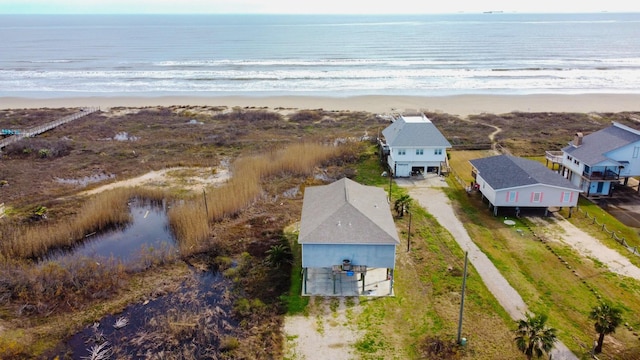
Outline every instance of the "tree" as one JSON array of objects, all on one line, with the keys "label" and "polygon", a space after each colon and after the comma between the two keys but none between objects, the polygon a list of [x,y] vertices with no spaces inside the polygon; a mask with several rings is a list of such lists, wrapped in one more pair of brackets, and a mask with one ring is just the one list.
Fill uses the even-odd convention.
[{"label": "tree", "polygon": [[549,353],[557,340],[556,329],[546,327],[547,315],[543,314],[533,314],[526,313],[526,318],[516,321],[518,328],[515,332],[515,337],[514,339],[519,350],[523,352],[527,357],[527,359],[532,359],[534,355],[538,358],[542,357],[545,353]]},{"label": "tree", "polygon": [[605,302],[603,302],[592,309],[589,316],[591,320],[595,320],[594,327],[599,336],[594,352],[599,353],[601,352],[605,335],[614,333],[617,327],[622,323],[621,310]]},{"label": "tree", "polygon": [[395,202],[394,205],[394,209],[398,215],[399,217],[403,217],[404,213],[408,211],[411,200],[410,196],[406,194],[403,194],[405,195],[401,195]]}]

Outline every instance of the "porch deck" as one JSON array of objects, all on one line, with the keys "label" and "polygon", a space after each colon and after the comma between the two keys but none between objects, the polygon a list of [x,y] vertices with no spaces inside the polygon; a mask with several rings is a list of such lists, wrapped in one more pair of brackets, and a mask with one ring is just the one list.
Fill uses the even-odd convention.
[{"label": "porch deck", "polygon": [[308,268],[307,273],[306,294],[304,283],[302,296],[393,296],[393,291],[390,292],[391,283],[387,276],[387,269],[383,268],[368,268],[364,277],[365,285],[362,292],[362,281],[359,273],[354,273],[340,272],[335,275],[331,268]]}]

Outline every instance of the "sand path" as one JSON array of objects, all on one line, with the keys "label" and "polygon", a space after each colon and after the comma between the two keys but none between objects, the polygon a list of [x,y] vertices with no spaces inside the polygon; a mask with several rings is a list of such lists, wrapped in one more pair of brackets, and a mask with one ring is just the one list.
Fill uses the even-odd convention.
[{"label": "sand path", "polygon": [[[357,297],[350,298],[353,303],[348,306],[346,298],[342,297],[331,298],[311,297],[308,307],[310,310],[308,315],[285,316],[284,331],[286,341],[285,348],[286,359],[297,360],[329,359],[336,360],[350,360],[358,358],[355,353],[354,344],[363,334],[358,330],[354,320],[357,316],[359,302]],[[336,309],[332,310],[331,301],[339,302]]]},{"label": "sand path", "polygon": [[[145,185],[150,185],[162,187],[171,186],[179,186],[184,189],[191,190],[199,190],[206,186],[218,184],[228,180],[231,176],[228,168],[223,167],[215,168],[210,167],[204,168],[178,167],[174,167],[161,170],[152,171],[138,177],[110,183],[93,189],[81,192],[80,195],[91,195],[121,187],[131,187]],[[180,174],[184,172],[188,174],[185,176]]]},{"label": "sand path", "polygon": [[[608,247],[595,238],[588,234],[557,214],[556,213],[551,226],[544,222],[542,226],[546,226],[545,235],[551,239],[555,239],[563,242],[569,245],[584,257],[593,258],[607,266],[610,271],[620,275],[634,278],[640,280],[640,268],[631,263],[629,259],[617,251]],[[530,219],[539,225],[541,220]],[[621,251],[627,251],[622,248]]]}]

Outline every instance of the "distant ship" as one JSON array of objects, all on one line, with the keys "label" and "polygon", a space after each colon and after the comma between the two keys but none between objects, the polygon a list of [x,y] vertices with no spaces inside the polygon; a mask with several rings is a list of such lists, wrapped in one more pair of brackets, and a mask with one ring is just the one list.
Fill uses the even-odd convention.
[{"label": "distant ship", "polygon": [[501,13],[503,13],[503,11],[502,11],[486,11],[482,13],[488,14]]}]

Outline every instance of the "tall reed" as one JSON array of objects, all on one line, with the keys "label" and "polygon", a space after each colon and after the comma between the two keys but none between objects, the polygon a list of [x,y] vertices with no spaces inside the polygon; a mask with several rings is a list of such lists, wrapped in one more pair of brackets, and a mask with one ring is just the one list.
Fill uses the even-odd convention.
[{"label": "tall reed", "polygon": [[118,188],[110,191],[101,193],[84,203],[77,213],[70,221],[46,222],[38,222],[27,225],[18,225],[10,226],[2,231],[3,240],[0,244],[0,252],[10,257],[25,258],[36,258],[44,256],[53,248],[69,247],[84,239],[87,234],[113,226],[124,224],[131,220],[127,202],[133,197],[139,196],[153,200],[159,200],[166,196],[163,192],[150,189],[134,188]]},{"label": "tall reed", "polygon": [[209,221],[216,221],[235,214],[252,204],[262,193],[260,182],[270,176],[281,174],[304,175],[311,174],[316,166],[340,154],[343,149],[333,146],[328,146],[316,143],[296,143],[283,148],[275,149],[262,154],[240,158],[234,162],[231,169],[233,176],[227,183],[220,187],[209,189],[204,198],[197,197],[181,206],[174,207],[169,212],[169,220],[178,241],[181,252],[184,256],[208,248],[207,240],[210,236]]}]

